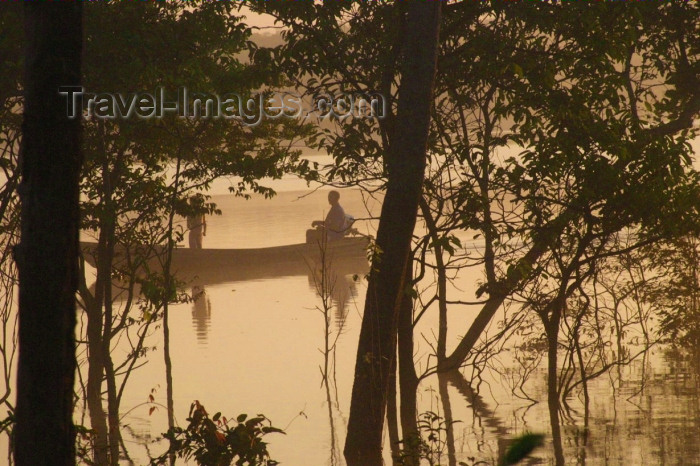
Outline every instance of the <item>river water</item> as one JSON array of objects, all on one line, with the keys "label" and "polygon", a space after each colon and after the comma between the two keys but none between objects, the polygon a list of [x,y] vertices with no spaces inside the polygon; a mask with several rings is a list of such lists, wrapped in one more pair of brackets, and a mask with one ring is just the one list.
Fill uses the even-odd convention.
[{"label": "river water", "polygon": [[[326,329],[317,285],[309,268],[293,274],[269,264],[259,264],[262,271],[253,279],[204,284],[205,293],[197,302],[173,307],[170,314],[171,350],[176,421],[184,426],[191,401],[198,400],[212,413],[219,411],[230,418],[242,413],[263,413],[287,433],[268,436],[272,457],[287,466],[340,465],[349,409],[355,355],[364,301],[366,264],[355,261],[342,269],[332,294],[329,332],[332,341],[337,341],[328,389],[322,384],[323,348]],[[590,404],[586,414],[580,395],[569,399],[570,410],[561,412],[563,447],[569,464],[612,465],[700,464],[700,391],[697,360],[656,346],[646,356],[595,379],[589,384]],[[545,364],[535,370],[524,387],[532,401],[515,395],[508,375],[518,367],[505,356],[502,372],[485,374],[477,395],[460,380],[441,381],[429,376],[418,389],[419,411],[432,411],[444,417],[446,408],[457,422],[453,426],[454,447],[443,445],[442,465],[482,461],[494,465],[510,438],[525,431],[550,433]],[[245,200],[222,194],[212,197],[224,214],[209,218],[205,247],[220,248],[264,247],[303,242],[306,227],[327,213],[326,190],[312,191],[293,181],[276,185],[279,193],[275,198]],[[161,453],[166,445],[155,438],[166,429],[164,366],[160,333],[153,335],[147,365],[134,373],[123,402],[125,433],[125,443],[135,464],[144,463],[147,454]],[[416,357],[424,366],[436,319],[428,314],[418,328]],[[367,200],[356,190],[342,190],[341,205],[357,218],[368,218]],[[552,442],[548,435],[544,448],[535,451],[529,464],[553,464]],[[464,296],[472,296],[478,273],[469,271],[459,278]],[[454,319],[457,336],[474,315],[462,315]],[[360,230],[372,234],[374,222],[361,220],[356,223]],[[152,404],[145,403],[152,392],[158,407],[149,415]],[[378,213],[378,202],[370,201],[369,212]],[[447,405],[440,397],[441,391],[450,397]],[[387,465],[390,460],[387,433],[386,437]]]},{"label": "river water", "polygon": [[[183,427],[191,403],[197,399],[212,414],[219,411],[231,419],[241,413],[264,414],[287,433],[267,436],[272,457],[287,466],[343,465],[342,450],[347,424],[355,356],[366,287],[367,263],[359,259],[337,266],[327,329],[313,264],[291,270],[268,263],[250,264],[251,278],[219,279],[214,283],[200,283],[194,291],[202,292],[197,302],[172,306],[169,314],[175,419]],[[700,464],[700,362],[695,358],[658,346],[630,365],[613,369],[589,383],[590,403],[586,411],[579,394],[568,399],[570,409],[561,411],[563,445],[568,464],[607,465],[659,465]],[[461,379],[441,380],[432,375],[421,383],[418,394],[419,412],[431,411],[454,420],[448,444],[440,443],[443,455],[439,464],[495,464],[510,438],[527,431],[546,433],[545,446],[535,451],[527,464],[554,464],[547,403],[545,363],[533,371],[524,387],[530,401],[513,389],[511,375],[519,369],[508,353],[501,355],[502,371],[484,373],[477,393]],[[293,179],[275,183],[279,194],[271,200],[256,198],[246,200],[228,195],[223,184],[215,186],[214,200],[223,214],[209,217],[204,248],[249,248],[301,243],[312,220],[323,218],[328,209],[325,190],[314,191]],[[147,364],[133,371],[122,400],[123,441],[130,458],[124,464],[147,464],[149,456],[161,455],[168,446],[158,438],[167,428],[165,372],[162,332],[158,327],[148,339]],[[341,190],[341,205],[358,219],[358,230],[372,234],[377,223],[364,219],[379,212],[379,202],[365,199],[358,190]],[[424,367],[436,326],[435,312],[427,314],[417,329],[416,359]],[[331,356],[328,386],[322,383],[323,352],[326,330],[335,346]],[[464,296],[472,299],[479,272],[465,271],[457,282]],[[467,312],[454,317],[453,342],[476,314]],[[386,462],[391,465],[388,438],[385,433]],[[89,418],[77,415],[77,421],[89,425]],[[440,430],[441,440],[448,441],[447,432]]]}]

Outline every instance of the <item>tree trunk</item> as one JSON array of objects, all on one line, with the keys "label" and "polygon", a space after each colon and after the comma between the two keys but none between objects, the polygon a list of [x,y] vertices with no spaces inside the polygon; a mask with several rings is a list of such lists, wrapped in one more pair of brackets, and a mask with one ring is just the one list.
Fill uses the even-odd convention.
[{"label": "tree trunk", "polygon": [[[179,187],[181,163],[182,163],[181,153],[178,153],[177,157],[174,183],[168,222],[167,238],[168,242],[165,261],[163,268],[164,285],[163,306],[163,332],[164,344],[163,348],[164,354],[166,385],[166,398],[168,425],[169,432],[175,427],[172,364],[170,353],[169,307],[169,303],[175,290],[175,282],[170,270],[172,258],[172,253],[176,243],[173,239],[173,226],[175,211],[176,200]],[[174,453],[169,456],[169,465],[175,465],[175,457]]]},{"label": "tree trunk", "polygon": [[[120,450],[121,436],[119,420],[119,401],[117,395],[116,380],[116,376],[112,359],[110,354],[106,354],[104,363],[107,386],[108,404],[109,446],[110,456],[110,464],[113,466],[118,466],[120,457]],[[111,337],[104,343],[109,344]]]},{"label": "tree trunk", "polygon": [[105,281],[111,287],[111,280],[109,270],[109,266],[104,264],[107,257],[106,250],[107,246],[105,229],[101,228],[99,237],[97,254],[98,274],[95,287],[94,299],[86,300],[87,320],[88,371],[87,392],[87,401],[90,414],[91,427],[95,432],[95,443],[93,457],[96,464],[109,464],[108,447],[108,433],[106,416],[102,402],[102,383],[104,371],[104,365],[102,336],[103,322],[102,307],[104,300]]},{"label": "tree trunk", "polygon": [[392,370],[390,375],[387,392],[387,404],[386,415],[391,454],[394,459],[399,458],[401,446],[399,442],[401,439],[399,431],[398,420],[397,389],[397,383],[396,370]]},{"label": "tree trunk", "polygon": [[433,249],[436,263],[438,304],[439,314],[437,352],[438,365],[446,359],[447,335],[447,272],[443,257],[443,249],[439,241],[437,226],[432,216],[428,202],[422,197],[420,201],[420,206],[427,229],[433,243]]},{"label": "tree trunk", "polygon": [[79,176],[81,161],[81,119],[69,120],[66,110],[66,101],[59,93],[59,86],[80,85],[82,37],[81,2],[45,4],[30,2],[25,4],[26,47],[25,52],[25,102],[21,162],[22,182],[19,189],[22,204],[21,243],[15,250],[19,274],[19,357],[17,377],[17,398],[14,452],[17,465],[75,465],[75,431],[72,421],[74,378],[76,366],[74,329],[76,322],[75,294],[78,286]]},{"label": "tree trunk", "polygon": [[[117,218],[116,208],[113,195],[115,180],[119,178],[118,174],[121,163],[118,161],[114,163],[114,170],[110,169],[108,150],[103,145],[102,150],[104,157],[102,164],[103,188],[102,188],[104,212],[100,220],[100,238],[105,237],[104,247],[99,251],[102,255],[100,259],[101,273],[102,296],[104,307],[103,333],[101,340],[102,360],[107,388],[107,408],[109,457],[111,466],[117,466],[119,462],[120,434],[116,381],[111,351],[111,342],[113,335],[113,320],[112,275],[113,260],[115,256],[115,238]],[[103,132],[105,125],[100,125]]]},{"label": "tree trunk", "polygon": [[409,256],[412,236],[423,182],[433,85],[435,75],[441,2],[414,2],[408,3],[407,32],[404,57],[402,65],[396,125],[398,129],[392,137],[387,156],[387,188],[376,240],[381,254],[373,260],[373,269],[370,275],[363,319],[359,341],[347,436],[344,453],[349,466],[373,466],[382,464],[382,433],[385,414],[387,385],[395,357],[397,317],[406,285],[404,279],[406,268],[411,266]]},{"label": "tree trunk", "polygon": [[[405,457],[404,466],[417,466],[420,462],[418,446],[420,440],[417,423],[417,390],[419,381],[416,374],[413,356],[414,351],[413,336],[413,299],[405,296],[402,301],[398,321],[398,347],[399,369],[400,403],[400,414],[403,444]],[[412,283],[412,269],[408,268],[405,283]]]},{"label": "tree trunk", "polygon": [[545,320],[545,326],[548,342],[548,378],[547,382],[548,390],[548,404],[556,466],[563,466],[565,463],[559,416],[559,393],[557,379],[558,381],[558,360],[557,356],[559,323],[561,311],[556,309],[548,323]]},{"label": "tree trunk", "polygon": [[529,251],[518,261],[516,266],[511,268],[504,278],[500,280],[495,290],[489,290],[490,296],[464,336],[450,356],[443,360],[438,362],[438,371],[447,372],[458,369],[466,360],[482,333],[505,300],[528,274],[536,262],[548,249],[551,239],[559,235],[564,225],[574,217],[575,213],[567,209],[541,229],[535,236]]}]

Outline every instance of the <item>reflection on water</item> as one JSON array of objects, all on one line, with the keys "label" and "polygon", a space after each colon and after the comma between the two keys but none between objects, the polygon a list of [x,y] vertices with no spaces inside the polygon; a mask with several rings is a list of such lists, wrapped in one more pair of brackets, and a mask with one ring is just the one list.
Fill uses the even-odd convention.
[{"label": "reflection on water", "polygon": [[325,270],[326,278],[323,286],[331,301],[335,316],[336,327],[342,329],[348,310],[348,305],[358,294],[356,281],[366,274],[369,268],[364,247],[358,243],[358,247],[335,254],[324,255],[326,263],[317,255],[298,255],[294,253],[276,253],[274,259],[262,257],[256,253],[255,259],[248,262],[227,264],[218,267],[202,266],[207,261],[196,261],[186,266],[183,260],[179,261],[180,267],[177,272],[179,280],[185,277],[192,286],[191,290],[192,308],[192,323],[199,342],[206,343],[211,322],[212,304],[205,285],[211,288],[213,285],[305,275],[309,285],[309,289],[319,296],[325,291],[321,289],[321,275]]},{"label": "reflection on water", "polygon": [[192,287],[191,297],[192,295],[192,322],[198,342],[202,343],[206,343],[208,338],[208,332],[211,322],[211,302],[205,288],[202,286],[196,285]]},{"label": "reflection on water", "polygon": [[[697,369],[697,358],[673,352],[654,350],[646,358],[612,373],[589,382],[590,405],[587,409],[581,396],[576,396],[566,400],[568,406],[560,405],[561,431],[565,464],[588,465],[700,465],[700,445],[697,441],[700,429],[700,379]],[[472,458],[496,465],[513,438],[526,431],[548,433],[544,448],[535,450],[530,461],[522,464],[556,464],[552,442],[547,399],[546,368],[540,368],[532,377],[527,389],[538,402],[532,403],[517,399],[497,383],[497,378],[486,377],[478,392],[460,373],[445,374],[437,380],[427,379],[422,390],[439,385],[445,417],[449,415],[460,422],[454,425],[454,448],[450,452],[449,465],[461,461],[471,464]]]},{"label": "reflection on water", "polygon": [[[334,320],[338,332],[342,329],[349,309],[349,305],[358,295],[357,283],[368,271],[369,267],[363,249],[358,249],[358,255],[334,258],[326,270],[329,282],[328,289],[334,311]],[[202,274],[198,273],[192,281],[193,285],[191,289],[192,309],[192,324],[199,343],[207,343],[211,323],[212,307],[211,300],[205,286],[220,282],[232,282],[245,281],[237,278],[240,271],[229,274],[224,270],[218,269],[210,270],[209,274]],[[243,270],[255,270],[259,273],[252,274],[253,280],[263,280],[260,275],[265,274],[266,278],[276,278],[299,275],[303,269],[306,273],[309,289],[320,296],[322,292],[319,288],[320,278],[323,268],[320,264],[313,261],[300,261],[284,262],[282,267],[274,267],[270,264],[262,264],[243,266]],[[188,272],[184,268],[182,272]]]},{"label": "reflection on water", "polygon": [[[195,266],[182,266],[179,272],[194,271],[185,281],[194,301],[173,306],[170,314],[171,344],[176,419],[182,427],[191,402],[195,399],[231,418],[240,413],[264,413],[288,434],[268,438],[273,457],[288,466],[343,465],[342,448],[346,432],[353,373],[368,266],[364,254],[336,257],[326,265],[331,324],[322,330],[324,316],[319,314],[323,295],[318,286],[324,267],[319,261],[281,255],[223,256],[222,249],[287,245],[303,242],[303,234],[312,219],[322,218],[327,205],[324,192],[298,200],[298,193],[283,193],[277,200],[248,202],[228,196],[216,197],[224,216],[208,218],[207,243],[201,253],[213,255]],[[590,403],[586,407],[581,393],[574,391],[560,410],[562,443],[567,464],[614,465],[700,464],[700,407],[699,362],[697,356],[663,351],[659,346],[645,357],[589,382]],[[546,369],[543,365],[532,373],[525,388],[535,402],[518,397],[506,374],[519,370],[516,360],[507,356],[501,358],[500,372],[482,373],[471,384],[460,374],[426,377],[419,389],[418,412],[433,411],[456,422],[443,438],[449,439],[441,464],[457,465],[481,460],[495,465],[513,438],[527,430],[546,433],[546,443],[526,464],[554,464],[547,398]],[[149,450],[154,456],[165,450],[165,444],[151,441],[167,428],[164,409],[158,408],[149,416],[149,406],[142,403],[155,386],[156,403],[165,404],[161,336],[153,335],[147,368],[135,371],[124,392],[124,412],[133,407],[129,419],[144,419],[132,435],[124,429],[125,443],[135,464],[146,464]],[[365,216],[359,193],[343,193],[345,210],[359,218]],[[468,288],[481,278],[467,271],[459,285]],[[436,316],[426,314],[424,328],[436,328]],[[417,347],[416,359],[432,350]],[[469,323],[474,316],[465,312],[460,318]],[[391,464],[387,441],[385,463]],[[419,328],[415,340],[424,342]]]},{"label": "reflection on water", "polygon": [[[350,269],[346,267],[339,267],[331,265],[327,273],[329,282],[328,289],[334,311],[334,319],[337,332],[342,331],[349,309],[349,305],[358,295],[357,282],[368,270],[367,262],[365,260],[364,264],[359,264],[353,269],[351,274],[344,273]],[[308,283],[311,290],[315,292],[321,298],[322,291],[319,285],[321,281],[322,267],[316,266],[313,270],[309,270],[308,277]]]}]

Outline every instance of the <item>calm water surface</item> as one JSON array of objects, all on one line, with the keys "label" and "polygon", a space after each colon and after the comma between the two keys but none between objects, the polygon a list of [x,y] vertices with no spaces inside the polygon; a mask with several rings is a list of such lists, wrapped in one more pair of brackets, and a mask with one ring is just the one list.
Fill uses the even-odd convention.
[{"label": "calm water surface", "polygon": [[[330,329],[331,341],[337,341],[329,388],[322,384],[323,347],[326,328],[312,264],[291,270],[268,263],[244,264],[252,271],[250,280],[220,278],[215,284],[200,283],[189,291],[203,292],[198,301],[170,308],[171,356],[173,364],[175,418],[184,427],[191,402],[198,399],[211,414],[220,410],[225,416],[263,413],[287,434],[267,436],[273,458],[288,466],[340,465],[349,409],[355,355],[366,288],[366,262],[355,260],[335,267]],[[655,465],[700,464],[700,391],[697,360],[657,347],[644,358],[596,379],[590,385],[591,400],[587,414],[579,397],[568,400],[571,410],[561,412],[563,442],[568,464],[597,465]],[[509,439],[525,430],[550,433],[544,364],[527,382],[527,392],[537,403],[514,396],[508,381],[508,372],[516,368],[506,362],[501,374],[486,374],[477,394],[461,380],[430,378],[421,384],[418,395],[419,411],[433,411],[459,421],[453,428],[454,447],[445,445],[441,464],[473,463],[475,458],[493,465]],[[204,248],[249,248],[301,243],[312,220],[321,219],[327,211],[326,190],[313,193],[294,182],[277,186],[282,190],[273,200],[236,198],[222,193],[213,198],[224,214],[209,218]],[[166,450],[166,444],[156,439],[167,427],[162,335],[160,329],[150,338],[148,363],[133,373],[122,402],[125,445],[134,464],[145,464],[149,454],[155,456]],[[418,327],[416,357],[425,360],[437,321],[429,314]],[[358,218],[369,217],[359,191],[342,191],[341,205]],[[554,464],[550,437],[543,449],[538,450],[528,464]],[[454,342],[474,315],[466,314],[450,318]],[[474,282],[480,277],[470,271],[459,280],[465,296],[473,298]],[[360,231],[373,232],[371,221],[358,221]],[[380,212],[377,202],[370,204],[371,211]],[[155,396],[155,404],[147,403],[149,393]]]},{"label": "calm water surface", "polygon": [[[251,280],[225,281],[212,285],[205,284],[203,297],[193,303],[172,307],[170,314],[171,350],[177,422],[184,426],[191,401],[198,400],[212,413],[219,411],[231,418],[241,413],[265,413],[277,427],[285,428],[286,434],[269,436],[274,458],[288,465],[327,465],[331,452],[331,420],[335,431],[335,455],[339,458],[346,425],[359,324],[366,285],[362,277],[369,269],[363,256],[333,266],[334,288],[331,294],[331,336],[337,338],[336,361],[337,392],[332,384],[332,420],[329,416],[326,390],[321,385],[322,348],[325,331],[325,319],[319,309],[321,302],[312,271],[314,264],[300,264],[296,267],[280,267],[272,263],[244,264],[255,278]],[[216,196],[212,199],[223,210],[223,216],[209,216],[204,248],[246,248],[275,246],[305,242],[305,231],[313,220],[322,219],[329,208],[324,190],[301,198],[307,192],[283,191],[272,200],[254,199],[247,201],[227,195]],[[123,403],[125,410],[144,402],[154,387],[156,402],[166,405],[162,337],[156,334],[151,343],[158,348],[150,356],[148,365],[134,374]],[[133,409],[125,421],[131,425],[134,434],[127,444],[136,464],[148,448],[152,453],[161,452],[167,447],[164,443],[150,444],[156,436],[167,429],[166,411],[162,406],[148,417],[149,404]],[[340,201],[346,211],[358,217],[368,217],[359,192],[344,191]],[[369,223],[357,222],[359,230],[368,231]]]},{"label": "calm water surface", "polygon": [[[211,412],[220,411],[231,418],[240,413],[264,413],[287,434],[269,436],[272,457],[289,466],[340,465],[348,415],[356,347],[366,283],[351,276],[367,272],[362,266],[345,268],[333,300],[331,339],[338,337],[335,355],[335,376],[328,390],[322,384],[324,321],[312,272],[275,276],[275,267],[260,263],[262,271],[255,280],[226,282],[204,287],[204,297],[194,304],[176,306],[171,313],[172,353],[176,418],[182,426],[192,400],[200,400]],[[612,465],[700,464],[700,405],[697,362],[659,347],[652,350],[646,358],[594,380],[590,386],[591,400],[587,414],[580,398],[569,399],[570,410],[561,412],[563,442],[568,464]],[[550,433],[544,364],[529,380],[525,389],[538,404],[514,396],[507,379],[508,367],[499,375],[487,374],[477,394],[465,387],[463,381],[429,378],[421,385],[418,395],[420,412],[430,410],[445,416],[446,408],[457,422],[454,426],[454,449],[445,447],[442,464],[483,460],[494,464],[510,437],[527,430]],[[210,218],[205,247],[262,247],[302,242],[304,231],[313,219],[322,218],[327,210],[326,192],[320,191],[300,199],[307,191],[283,191],[274,200],[243,200],[224,195],[214,197],[224,215]],[[157,403],[165,404],[164,369],[160,340],[153,338],[154,350],[147,366],[135,373],[123,407],[138,406],[124,419],[134,434],[127,444],[137,465],[147,452],[158,453],[166,446],[151,441],[166,428],[166,412],[162,407],[149,416],[149,405],[141,405],[154,387]],[[341,201],[347,212],[359,217],[368,217],[363,200],[357,191],[343,191]],[[435,322],[429,318],[418,327],[416,357],[425,357]],[[550,439],[528,464],[553,464]],[[464,294],[473,296],[475,274],[462,277]],[[453,316],[455,339],[473,316],[465,315],[463,323]],[[357,222],[361,230],[372,231],[369,222]],[[447,405],[439,397],[441,388],[449,397]]]}]

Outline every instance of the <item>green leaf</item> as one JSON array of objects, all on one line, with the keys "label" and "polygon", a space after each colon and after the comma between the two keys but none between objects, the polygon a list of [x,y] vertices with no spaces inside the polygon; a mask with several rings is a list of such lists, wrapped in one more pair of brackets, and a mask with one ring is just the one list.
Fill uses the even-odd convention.
[{"label": "green leaf", "polygon": [[501,465],[506,466],[513,465],[525,458],[536,448],[542,446],[544,443],[544,435],[540,434],[532,433],[527,432],[514,440],[509,446],[505,454]]},{"label": "green leaf", "polygon": [[514,73],[519,77],[523,77],[524,75],[524,73],[522,67],[519,65],[514,63],[512,66]]}]

